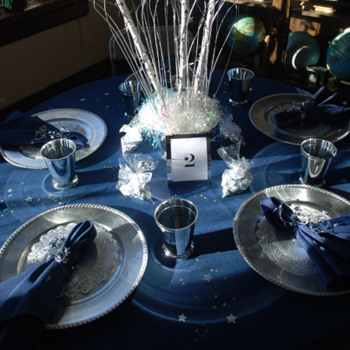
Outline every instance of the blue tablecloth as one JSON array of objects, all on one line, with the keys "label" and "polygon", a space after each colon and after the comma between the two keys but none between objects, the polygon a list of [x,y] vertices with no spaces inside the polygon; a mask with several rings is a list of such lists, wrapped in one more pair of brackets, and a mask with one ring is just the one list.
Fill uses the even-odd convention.
[{"label": "blue tablecloth", "polygon": [[[193,183],[189,186],[167,186],[165,163],[161,161],[154,173],[150,186],[154,201],[148,202],[123,196],[115,187],[118,180],[121,128],[127,121],[118,87],[126,76],[117,76],[85,85],[62,94],[41,104],[29,112],[34,113],[57,108],[76,108],[92,112],[104,119],[108,128],[108,135],[102,146],[93,154],[77,163],[77,170],[80,180],[80,185],[64,197],[50,191],[48,171],[16,167],[0,159],[0,204],[1,244],[22,224],[43,211],[66,204],[81,203],[99,204],[119,209],[131,217],[140,226],[147,240],[149,259],[145,274],[136,290],[122,305],[107,315],[86,325],[64,330],[44,330],[39,349],[162,349],[228,349],[319,349],[332,343],[332,348],[339,348],[347,339],[344,335],[350,323],[350,296],[316,297],[292,292],[271,283],[252,270],[241,256],[235,245],[232,232],[234,216],[240,205],[254,193],[267,187],[297,182],[301,164],[299,147],[274,141],[257,130],[250,121],[248,113],[251,105],[260,98],[271,94],[303,92],[294,87],[258,76],[254,78],[248,104],[233,110],[234,122],[240,126],[246,143],[240,154],[251,161],[254,180],[249,189],[243,193],[222,199],[221,175],[226,166],[216,153],[217,144],[212,143],[212,177],[209,182]],[[199,214],[194,236],[195,254],[175,268],[162,263],[159,231],[153,220],[153,212],[161,201],[172,196],[188,198],[198,206]],[[348,138],[338,143],[338,154],[328,174],[327,189],[350,199],[348,154],[350,150]],[[211,87],[212,93],[221,85],[216,97],[228,108],[229,87],[224,72],[216,72]],[[158,151],[145,144],[145,150],[155,157],[159,156]]]}]

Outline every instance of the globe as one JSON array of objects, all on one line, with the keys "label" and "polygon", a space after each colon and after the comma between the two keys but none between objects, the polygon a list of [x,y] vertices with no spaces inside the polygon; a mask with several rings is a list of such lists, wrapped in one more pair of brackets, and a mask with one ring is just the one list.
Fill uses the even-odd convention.
[{"label": "globe", "polygon": [[257,18],[249,16],[240,17],[238,20],[232,22],[229,28],[228,35],[229,33],[227,44],[232,48],[234,52],[242,54],[251,54],[258,50],[264,40],[266,34],[265,27],[261,20]]},{"label": "globe", "polygon": [[350,82],[350,29],[344,30],[344,32],[333,39],[328,48],[326,57],[327,67],[332,75],[336,77],[345,82]]},{"label": "globe", "polygon": [[292,71],[296,70],[299,71],[303,71],[309,66],[317,64],[319,60],[320,56],[320,48],[317,39],[309,33],[301,31],[296,31],[289,33],[288,38],[285,57],[285,65],[288,70]]}]

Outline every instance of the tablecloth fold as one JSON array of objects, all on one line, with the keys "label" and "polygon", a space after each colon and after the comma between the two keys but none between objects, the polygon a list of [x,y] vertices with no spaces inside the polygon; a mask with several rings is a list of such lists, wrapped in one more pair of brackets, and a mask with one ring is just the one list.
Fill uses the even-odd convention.
[{"label": "tablecloth fold", "polygon": [[350,118],[350,109],[348,101],[344,101],[339,93],[335,93],[330,96],[327,87],[323,86],[307,101],[297,108],[288,109],[284,111],[276,113],[274,117],[277,126],[282,128],[294,123],[307,122],[337,122],[341,120],[345,120]]},{"label": "tablecloth fold", "polygon": [[350,283],[350,215],[345,215],[311,224],[306,222],[301,222],[293,210],[287,205],[274,197],[271,197],[260,200],[260,204],[262,212],[267,220],[273,225],[280,230],[285,230],[294,234],[299,243],[303,246],[327,286],[334,286]]},{"label": "tablecloth fold", "polygon": [[15,110],[5,121],[0,121],[0,144],[2,147],[17,146],[35,144],[42,144],[51,140],[54,138],[62,137],[72,139],[76,144],[77,148],[84,148],[88,140],[84,135],[76,132],[66,132],[62,133],[59,129],[36,116],[32,116]]},{"label": "tablecloth fold", "polygon": [[75,265],[85,256],[96,236],[96,229],[91,221],[85,220],[76,225],[70,232],[65,241],[62,250],[58,252],[48,260],[36,265],[5,281],[0,284],[0,349],[36,349],[36,345],[44,326],[48,319],[54,305],[60,288],[70,275],[73,270]]}]

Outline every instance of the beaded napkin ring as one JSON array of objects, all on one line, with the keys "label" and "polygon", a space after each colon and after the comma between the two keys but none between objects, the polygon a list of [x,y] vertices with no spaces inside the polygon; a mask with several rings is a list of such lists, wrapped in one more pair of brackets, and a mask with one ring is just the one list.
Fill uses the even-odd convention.
[{"label": "beaded napkin ring", "polygon": [[65,247],[64,244],[63,246],[65,240],[62,238],[56,237],[58,238],[52,239],[49,241],[49,245],[45,251],[45,260],[47,261],[51,259],[53,257],[56,262],[59,263],[63,263],[65,264],[69,262],[69,258],[70,249]]},{"label": "beaded napkin ring", "polygon": [[35,142],[47,139],[58,139],[67,137],[69,133],[64,132],[57,130],[51,130],[47,128],[45,124],[43,124],[35,133],[34,139],[31,142],[31,144],[34,144]]},{"label": "beaded napkin ring", "polygon": [[[301,221],[298,215],[299,214],[303,213],[305,217],[305,210],[303,210],[298,206],[295,207],[295,211],[294,209],[284,202],[280,202],[282,203],[272,211],[274,212],[278,211],[278,215],[280,219],[285,225],[289,225],[295,227],[299,225],[304,225],[309,227],[311,231],[318,234],[322,236],[322,233],[324,233],[332,227],[332,225],[329,220],[328,216],[324,211],[321,216],[319,215],[312,215],[311,213],[307,216],[305,221]],[[283,219],[283,208],[288,208],[292,213],[290,216],[291,221],[287,221]],[[321,230],[314,228],[321,223],[326,223],[325,227]],[[336,222],[333,226],[337,226]]]}]

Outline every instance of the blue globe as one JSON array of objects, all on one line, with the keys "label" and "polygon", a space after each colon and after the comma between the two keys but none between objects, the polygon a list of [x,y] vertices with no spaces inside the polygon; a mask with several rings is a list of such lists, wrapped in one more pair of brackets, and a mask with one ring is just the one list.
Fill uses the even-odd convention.
[{"label": "blue globe", "polygon": [[310,34],[306,32],[300,31],[296,31],[289,33],[288,38],[285,57],[285,65],[288,70],[304,71],[306,67],[317,64],[320,57],[320,48],[318,42],[315,37]]},{"label": "blue globe", "polygon": [[227,43],[232,48],[234,52],[242,54],[251,54],[258,50],[266,35],[265,27],[261,20],[257,18],[249,16],[244,16],[233,22],[231,24],[228,31],[229,35]]},{"label": "blue globe", "polygon": [[328,48],[326,57],[327,67],[332,75],[346,82],[350,82],[350,28],[333,39]]}]

